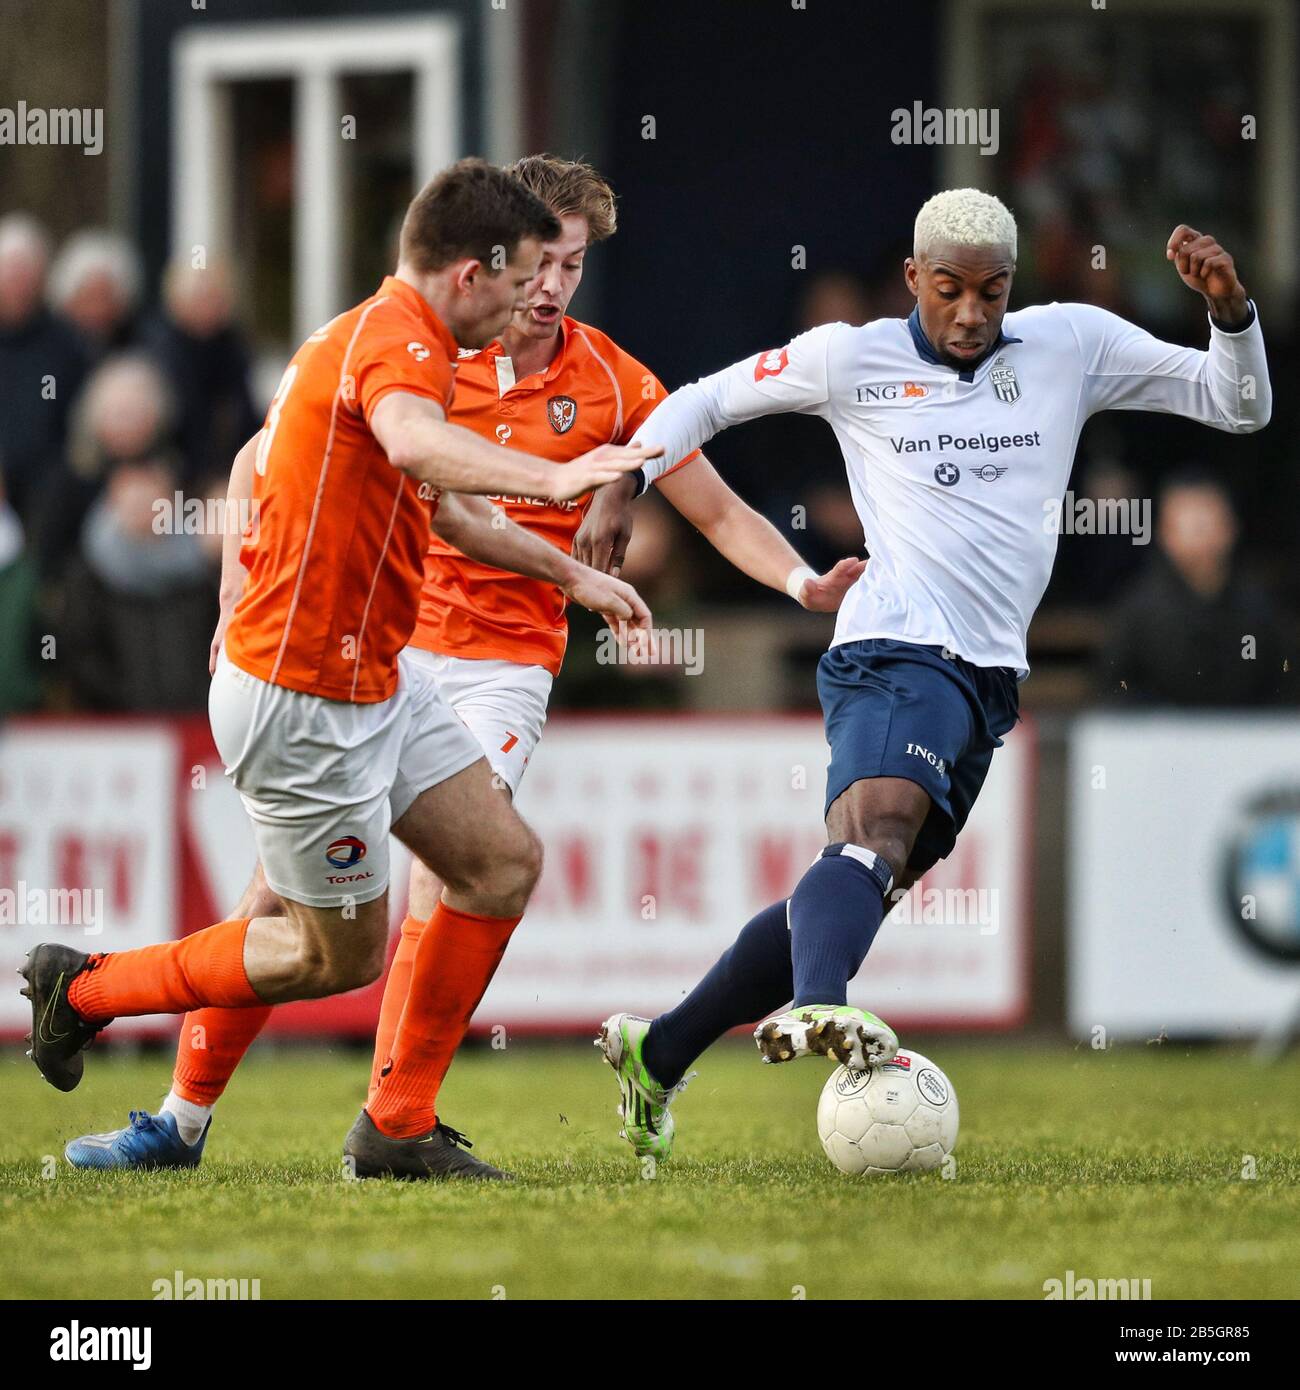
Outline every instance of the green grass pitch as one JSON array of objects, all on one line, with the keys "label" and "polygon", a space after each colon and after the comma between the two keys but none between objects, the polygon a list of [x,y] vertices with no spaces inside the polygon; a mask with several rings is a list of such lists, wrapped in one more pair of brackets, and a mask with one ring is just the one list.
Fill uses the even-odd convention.
[{"label": "green grass pitch", "polygon": [[0,1051],[0,1249],[0,1296],[152,1298],[157,1278],[259,1279],[261,1298],[1002,1298],[1041,1299],[1048,1278],[1150,1278],[1154,1298],[1300,1297],[1300,1057],[1262,1068],[1243,1049],[1129,1045],[1101,1053],[1083,1047],[917,1040],[954,1080],[963,1111],[955,1175],[849,1180],[830,1168],[815,1137],[815,1102],[827,1068],[819,1062],[764,1068],[748,1044],[729,1040],[708,1053],[678,1107],[678,1158],[646,1181],[617,1133],[615,1083],[594,1048],[513,1039],[502,1052],[476,1048],[458,1059],[444,1092],[444,1117],[522,1179],[512,1188],[344,1181],[338,1154],[363,1090],[369,1060],[359,1051],[254,1051],[221,1105],[201,1170],[151,1175],[74,1173],[60,1156],[69,1137],[122,1124],[128,1107],[155,1107],[168,1082],[166,1056],[91,1055],[81,1089],[66,1097],[46,1086],[18,1050]]}]

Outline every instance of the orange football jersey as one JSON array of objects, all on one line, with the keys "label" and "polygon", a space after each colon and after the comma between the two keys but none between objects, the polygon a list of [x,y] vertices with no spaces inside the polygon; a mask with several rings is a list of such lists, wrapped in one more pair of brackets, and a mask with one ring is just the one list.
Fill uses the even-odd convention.
[{"label": "orange football jersey", "polygon": [[[560,351],[546,370],[515,381],[512,361],[498,342],[459,363],[453,420],[491,441],[563,464],[604,443],[626,444],[667,392],[655,376],[599,330],[565,316]],[[567,642],[566,597],[556,586],[473,561],[434,534],[428,553],[413,645],[435,653],[478,659],[493,658],[541,666],[558,675]],[[590,493],[580,500],[561,502],[546,498],[496,497],[492,499],[515,522],[568,552],[592,498]],[[676,466],[683,466],[699,455],[694,452]]]},{"label": "orange football jersey", "polygon": [[334,700],[363,703],[387,700],[397,688],[397,654],[409,641],[417,616],[433,507],[414,480],[391,465],[367,423],[379,399],[397,389],[450,405],[457,343],[426,301],[411,286],[388,276],[376,294],[314,333],[293,356],[268,411],[255,463],[253,524],[245,534],[240,558],[249,576],[226,633],[226,654],[236,666],[270,683]]}]

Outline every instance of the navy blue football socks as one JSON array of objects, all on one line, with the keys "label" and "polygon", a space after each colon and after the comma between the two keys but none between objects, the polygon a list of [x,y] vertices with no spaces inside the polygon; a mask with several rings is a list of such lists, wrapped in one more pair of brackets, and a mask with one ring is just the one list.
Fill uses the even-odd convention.
[{"label": "navy blue football socks", "polygon": [[794,1005],[846,1004],[847,983],[856,976],[879,929],[888,906],[884,901],[892,886],[892,874],[885,861],[871,851],[846,843],[829,844],[801,879],[789,902]]},{"label": "navy blue football socks", "polygon": [[653,1020],[643,1045],[642,1059],[657,1082],[666,1087],[676,1085],[692,1062],[714,1042],[732,1028],[761,1019],[790,1000],[793,991],[790,939],[784,899],[760,911],[742,930],[736,940],[679,1006]]}]

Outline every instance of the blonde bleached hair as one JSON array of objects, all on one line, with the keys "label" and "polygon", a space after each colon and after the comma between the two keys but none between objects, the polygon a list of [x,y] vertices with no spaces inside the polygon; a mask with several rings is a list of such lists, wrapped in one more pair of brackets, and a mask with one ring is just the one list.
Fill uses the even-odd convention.
[{"label": "blonde bleached hair", "polygon": [[915,220],[913,255],[918,258],[940,244],[973,247],[1008,247],[1014,264],[1017,252],[1017,225],[1011,211],[996,197],[974,188],[946,190],[936,194],[923,204]]}]

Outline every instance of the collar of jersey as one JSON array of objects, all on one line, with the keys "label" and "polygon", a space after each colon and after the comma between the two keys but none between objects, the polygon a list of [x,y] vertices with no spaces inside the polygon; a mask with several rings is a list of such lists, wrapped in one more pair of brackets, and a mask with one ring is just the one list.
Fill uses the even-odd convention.
[{"label": "collar of jersey", "polygon": [[411,286],[393,276],[387,276],[381,284],[378,294],[395,296],[417,313],[444,349],[451,364],[456,364],[459,347],[453,335],[427,301]]},{"label": "collar of jersey", "polygon": [[[529,376],[517,379],[509,390],[514,391],[524,384],[540,376],[541,383],[546,384],[553,380],[562,370],[567,353],[572,341],[573,330],[581,326],[576,321],[566,315],[562,317],[560,333],[561,339],[560,347],[551,362],[542,373],[532,372]],[[502,342],[497,338],[482,353],[483,359],[494,358],[504,355]]]},{"label": "collar of jersey", "polygon": [[[928,363],[951,370],[956,370],[950,364],[943,362],[933,348],[920,324],[919,307],[913,310],[907,321],[907,325],[915,348],[919,356]],[[976,363],[958,373],[959,381],[972,382],[977,371],[986,364],[1001,347],[1008,344],[1017,344],[1024,340],[1006,335],[1000,329],[998,339]]]}]

